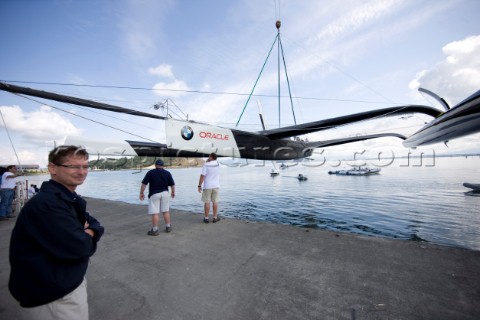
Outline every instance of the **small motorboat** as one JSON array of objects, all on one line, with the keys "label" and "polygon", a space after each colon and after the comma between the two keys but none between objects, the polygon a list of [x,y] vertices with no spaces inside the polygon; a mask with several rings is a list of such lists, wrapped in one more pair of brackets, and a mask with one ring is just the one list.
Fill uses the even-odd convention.
[{"label": "small motorboat", "polygon": [[328,174],[343,175],[363,176],[370,175],[379,174],[381,170],[380,168],[375,168],[363,167],[359,166],[348,170],[343,170],[329,171]]},{"label": "small motorboat", "polygon": [[347,171],[347,175],[366,175],[379,174],[380,170],[380,168],[376,168],[360,167],[355,167]]},{"label": "small motorboat", "polygon": [[299,174],[297,177],[298,180],[301,181],[306,181],[308,178],[302,174]]},{"label": "small motorboat", "polygon": [[279,171],[276,169],[272,169],[270,172],[270,176],[274,177],[272,176],[277,176],[279,175]]}]

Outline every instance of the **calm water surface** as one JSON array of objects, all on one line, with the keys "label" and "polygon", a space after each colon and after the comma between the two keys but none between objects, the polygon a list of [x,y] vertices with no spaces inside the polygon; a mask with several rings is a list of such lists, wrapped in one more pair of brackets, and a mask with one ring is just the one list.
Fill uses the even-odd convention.
[{"label": "calm water surface", "polygon": [[[308,228],[316,228],[374,236],[431,242],[437,244],[480,250],[480,197],[462,186],[463,182],[480,183],[480,158],[440,158],[435,159],[411,160],[401,159],[382,169],[380,175],[368,176],[343,176],[329,175],[328,171],[335,169],[331,165],[311,166],[299,165],[282,170],[280,176],[270,177],[271,165],[222,166],[220,215],[228,217],[293,225]],[[142,171],[118,171],[90,172],[86,182],[77,189],[78,193],[85,196],[147,205],[147,201],[139,202],[138,197],[141,181],[146,172]],[[176,197],[171,203],[172,208],[201,213],[203,208],[197,188],[200,168],[168,169],[173,175],[176,185]],[[299,181],[295,178],[301,172],[308,177],[308,181]],[[41,180],[46,177],[30,178]]]}]

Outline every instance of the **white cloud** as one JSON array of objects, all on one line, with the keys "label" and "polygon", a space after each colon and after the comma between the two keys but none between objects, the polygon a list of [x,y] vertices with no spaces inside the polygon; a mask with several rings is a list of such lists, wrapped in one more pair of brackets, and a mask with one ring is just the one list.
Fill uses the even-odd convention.
[{"label": "white cloud", "polygon": [[157,75],[171,79],[173,79],[175,78],[173,74],[172,67],[171,65],[166,64],[162,64],[156,67],[149,68],[148,72],[153,75]]},{"label": "white cloud", "polygon": [[190,89],[188,85],[183,81],[176,79],[172,69],[172,66],[167,64],[161,64],[156,67],[152,67],[148,69],[149,74],[156,75],[167,78],[172,81],[168,82],[159,82],[154,85],[153,88],[155,94],[162,97],[179,97],[185,95],[185,91]]},{"label": "white cloud", "polygon": [[5,126],[2,120],[0,123],[3,144],[0,148],[0,163],[5,164],[38,164],[42,167],[46,166],[48,153],[54,146],[55,141],[59,144],[63,143],[65,136],[70,135],[79,135],[83,133],[83,129],[76,128],[69,120],[54,112],[52,108],[48,106],[42,106],[36,110],[28,112],[18,106],[0,106],[0,110],[8,130],[8,135],[12,142],[13,146],[7,141],[7,130],[2,130]]},{"label": "white cloud", "polygon": [[419,72],[409,85],[410,89],[417,89],[421,87],[434,91],[442,97],[452,106],[465,98],[480,89],[480,35],[467,37],[466,39],[449,43],[442,48],[442,52],[446,55],[445,59],[430,69]]},{"label": "white cloud", "polygon": [[164,82],[160,82],[154,85],[153,88],[154,92],[158,95],[164,97],[178,97],[184,95],[186,90],[190,90],[187,84],[183,81],[177,80],[175,80],[169,83]]},{"label": "white cloud", "polygon": [[[29,150],[21,150],[18,154],[19,159],[21,159],[21,163],[30,164],[32,164],[36,162],[38,158],[36,153],[33,152]],[[46,155],[45,158],[47,158]]]},{"label": "white cloud", "polygon": [[[31,112],[26,112],[18,106],[2,106],[0,109],[3,115],[7,128],[10,133],[20,133],[24,139],[31,143],[42,143],[46,140],[59,140],[68,135],[78,135],[82,133],[84,129],[78,129],[67,119],[55,112],[53,112],[51,107],[45,106],[41,106],[38,110]],[[3,121],[0,125],[4,126]]]}]

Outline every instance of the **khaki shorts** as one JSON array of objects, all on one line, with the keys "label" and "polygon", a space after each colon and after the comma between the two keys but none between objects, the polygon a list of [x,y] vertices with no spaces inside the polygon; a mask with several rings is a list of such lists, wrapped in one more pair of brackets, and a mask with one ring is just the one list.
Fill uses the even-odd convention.
[{"label": "khaki shorts", "polygon": [[88,320],[89,316],[87,297],[87,283],[85,278],[80,286],[70,293],[63,297],[50,303],[30,308],[20,308],[20,311],[22,319],[50,320],[55,319]]},{"label": "khaki shorts", "polygon": [[219,188],[215,188],[211,189],[203,189],[201,200],[206,203],[210,202],[217,203],[219,199]]},{"label": "khaki shorts", "polygon": [[169,202],[170,196],[168,191],[162,191],[164,192],[154,194],[149,198],[149,202],[148,213],[151,214],[157,214],[167,212],[169,211]]}]

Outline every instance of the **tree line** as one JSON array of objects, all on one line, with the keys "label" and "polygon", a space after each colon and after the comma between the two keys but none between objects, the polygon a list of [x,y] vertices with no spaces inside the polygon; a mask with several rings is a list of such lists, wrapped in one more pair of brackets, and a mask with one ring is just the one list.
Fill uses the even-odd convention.
[{"label": "tree line", "polygon": [[203,166],[204,160],[200,158],[171,158],[155,157],[135,156],[133,157],[109,158],[100,158],[89,161],[89,166],[94,170],[116,170],[135,169],[139,169],[146,168],[154,166],[156,160],[160,159],[164,161],[166,167],[194,167]]}]

